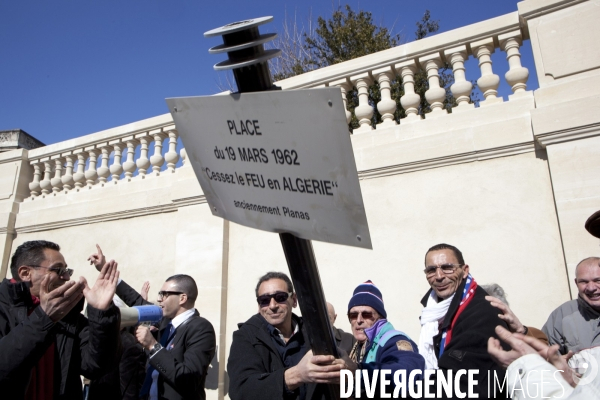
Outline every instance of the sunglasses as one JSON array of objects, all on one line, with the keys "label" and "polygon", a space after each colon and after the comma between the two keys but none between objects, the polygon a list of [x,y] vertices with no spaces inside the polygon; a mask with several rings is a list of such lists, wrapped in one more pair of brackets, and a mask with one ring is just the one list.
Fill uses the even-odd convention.
[{"label": "sunglasses", "polygon": [[72,269],[64,267],[46,267],[38,265],[28,265],[29,267],[36,268],[42,268],[47,269],[52,272],[54,272],[60,277],[67,275],[71,277],[74,271]]},{"label": "sunglasses", "polygon": [[170,295],[177,295],[184,294],[183,292],[175,291],[159,291],[158,294],[158,298],[159,300],[165,298],[166,298]]},{"label": "sunglasses", "polygon": [[274,300],[278,303],[285,303],[288,299],[294,293],[290,292],[277,292],[273,294],[268,294],[262,295],[257,297],[257,301],[258,303],[261,307],[265,307],[269,305],[271,303],[271,299],[276,299]]},{"label": "sunglasses", "polygon": [[374,319],[374,313],[370,311],[364,311],[360,312],[349,312],[347,315],[349,319],[349,321],[353,321],[357,319],[360,313],[361,317],[366,320],[369,319]]}]

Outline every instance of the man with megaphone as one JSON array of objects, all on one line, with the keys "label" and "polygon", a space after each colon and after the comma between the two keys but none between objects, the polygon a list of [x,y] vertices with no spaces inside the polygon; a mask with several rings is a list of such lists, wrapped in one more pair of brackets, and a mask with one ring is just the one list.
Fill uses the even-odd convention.
[{"label": "man with megaphone", "polygon": [[[135,333],[137,340],[147,352],[149,359],[149,364],[145,381],[139,397],[153,399],[191,399],[206,400],[204,387],[209,365],[215,353],[216,342],[214,328],[209,321],[201,317],[194,306],[198,293],[197,286],[193,278],[188,275],[180,274],[167,278],[158,294],[158,303],[162,310],[163,318],[160,323],[158,332],[153,333],[148,326],[138,326]],[[116,293],[129,307],[153,304],[143,299],[141,295],[121,279],[117,286]],[[98,269],[103,263],[105,259],[101,249],[97,245],[98,253],[91,255],[89,260]]]}]

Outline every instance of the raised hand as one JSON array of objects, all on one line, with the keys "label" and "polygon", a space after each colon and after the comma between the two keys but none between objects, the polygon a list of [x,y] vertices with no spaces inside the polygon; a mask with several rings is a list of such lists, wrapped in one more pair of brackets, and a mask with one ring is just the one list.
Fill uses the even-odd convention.
[{"label": "raised hand", "polygon": [[143,284],[140,294],[143,299],[147,301],[148,299],[148,295],[150,287],[150,283],[149,281],[145,281]]},{"label": "raised hand", "polygon": [[49,292],[50,279],[50,275],[48,274],[44,276],[41,282],[40,289],[40,307],[55,323],[66,316],[81,299],[83,296],[83,287],[82,283],[69,280],[62,285],[50,291]]},{"label": "raised hand", "polygon": [[525,334],[526,330],[524,326],[517,317],[507,305],[498,299],[492,296],[486,296],[485,299],[490,302],[491,305],[499,309],[502,313],[498,315],[499,318],[506,322],[511,332]]},{"label": "raised hand", "polygon": [[92,254],[88,257],[88,261],[90,261],[90,265],[94,265],[97,270],[101,271],[102,267],[106,264],[106,258],[103,253],[99,245],[97,243],[96,245],[97,249],[97,253]]},{"label": "raised hand", "polygon": [[499,338],[511,346],[512,350],[508,351],[503,350],[499,340],[492,337],[489,338],[488,343],[488,352],[495,362],[504,368],[506,368],[514,361],[520,357],[527,354],[537,354],[537,351],[525,342],[501,326],[496,326],[495,331]]},{"label": "raised hand", "polygon": [[90,288],[85,278],[81,277],[80,280],[84,286],[83,293],[89,305],[100,310],[105,310],[109,308],[116,290],[119,276],[118,265],[114,260],[112,260],[103,266],[97,279],[93,287]]}]

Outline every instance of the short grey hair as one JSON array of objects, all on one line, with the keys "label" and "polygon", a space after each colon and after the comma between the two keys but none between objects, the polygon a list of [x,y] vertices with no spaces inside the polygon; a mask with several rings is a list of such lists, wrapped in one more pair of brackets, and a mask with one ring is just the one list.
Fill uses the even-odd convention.
[{"label": "short grey hair", "polygon": [[507,300],[506,299],[506,295],[504,289],[499,285],[495,283],[491,283],[493,284],[481,285],[479,286],[486,291],[489,295],[494,297],[498,299],[508,306],[509,304]]}]

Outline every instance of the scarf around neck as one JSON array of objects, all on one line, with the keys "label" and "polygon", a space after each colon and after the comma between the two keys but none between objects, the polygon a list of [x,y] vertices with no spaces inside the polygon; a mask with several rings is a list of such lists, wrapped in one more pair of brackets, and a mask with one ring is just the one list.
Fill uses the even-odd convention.
[{"label": "scarf around neck", "polygon": [[426,365],[426,369],[438,369],[438,360],[436,356],[434,348],[433,337],[437,335],[439,330],[439,326],[445,317],[454,296],[454,294],[445,300],[438,302],[438,298],[434,291],[432,290],[427,300],[426,306],[422,311],[420,319],[421,327],[421,331],[419,341],[419,353],[424,357]]},{"label": "scarf around neck", "polygon": [[[459,316],[466,308],[474,296],[475,291],[478,285],[470,273],[469,273],[465,280],[464,288],[461,294],[461,299],[457,310],[452,319],[450,326],[442,330],[442,336],[439,353],[436,356],[433,344],[433,337],[437,335],[439,331],[439,323],[443,321],[448,311],[453,298],[456,293],[447,299],[439,303],[435,303],[437,297],[433,291],[428,299],[427,304],[422,313],[421,320],[422,327],[419,346],[420,352],[426,360],[426,369],[438,369],[438,360],[443,354],[445,349],[450,343],[452,336],[452,330]],[[428,311],[423,319],[423,315],[430,306],[432,307],[431,313]],[[444,313],[441,318],[435,319],[442,312]],[[421,350],[421,341],[423,341],[423,350]],[[424,330],[426,324],[431,324]]]}]

